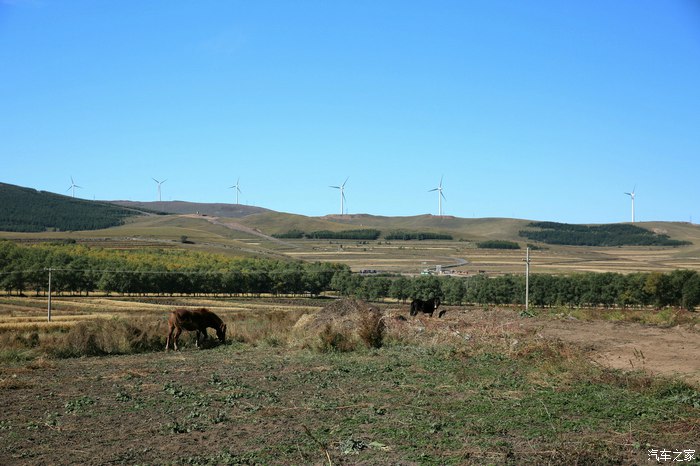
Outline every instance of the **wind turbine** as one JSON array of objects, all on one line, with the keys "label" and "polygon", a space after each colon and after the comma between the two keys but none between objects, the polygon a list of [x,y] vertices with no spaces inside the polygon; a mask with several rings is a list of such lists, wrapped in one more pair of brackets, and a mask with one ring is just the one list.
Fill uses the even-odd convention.
[{"label": "wind turbine", "polygon": [[241,193],[240,186],[240,178],[238,178],[237,183],[229,188],[230,189],[234,189],[235,187],[236,193],[236,204],[239,204],[239,194]]},{"label": "wind turbine", "polygon": [[442,191],[443,189],[442,184],[443,178],[442,176],[439,184],[438,187],[433,189],[429,190],[429,192],[437,191],[438,193],[438,205],[439,215],[441,218],[443,214],[442,211],[442,199],[446,199]]},{"label": "wind turbine", "polygon": [[635,194],[636,184],[635,186],[631,192],[630,192],[623,193],[631,197],[631,205],[632,223],[636,222],[635,221]]},{"label": "wind turbine", "polygon": [[344,205],[345,199],[344,188],[349,178],[349,176],[342,185],[338,186],[330,186],[331,188],[338,189],[340,190],[340,194],[341,200],[340,198],[341,204],[341,214],[339,215],[343,215],[345,211]]},{"label": "wind turbine", "polygon": [[158,185],[158,192],[159,202],[161,202],[161,186],[165,181],[166,183],[167,179],[160,181],[154,178],[152,178]]},{"label": "wind turbine", "polygon": [[68,189],[67,191],[71,191],[72,189],[72,196],[74,199],[75,195],[75,188],[79,188],[82,189],[82,187],[75,184],[73,179],[71,175],[71,185]]}]

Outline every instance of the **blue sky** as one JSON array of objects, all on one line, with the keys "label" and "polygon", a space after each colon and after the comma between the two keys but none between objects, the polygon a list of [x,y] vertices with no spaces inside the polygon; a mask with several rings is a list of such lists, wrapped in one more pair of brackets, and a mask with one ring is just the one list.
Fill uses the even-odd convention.
[{"label": "blue sky", "polygon": [[636,220],[700,221],[700,3],[694,0],[381,1],[377,0],[219,1],[100,1],[0,0],[0,181],[65,194],[74,177],[78,196],[88,199],[157,200],[157,185],[151,178],[168,179],[162,186],[163,201],[235,202],[233,186],[240,177],[241,202],[277,210],[315,216],[340,212],[339,191],[328,187],[346,180],[347,212],[405,216],[438,212],[437,194],[430,191],[443,179],[445,214],[463,217],[509,217],[577,223],[610,223],[630,220],[630,198],[624,194],[636,187]]}]

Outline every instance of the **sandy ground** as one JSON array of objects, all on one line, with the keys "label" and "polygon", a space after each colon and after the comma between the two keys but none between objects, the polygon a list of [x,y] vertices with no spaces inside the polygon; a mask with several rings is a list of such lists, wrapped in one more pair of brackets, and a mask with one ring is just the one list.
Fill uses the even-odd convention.
[{"label": "sandy ground", "polygon": [[645,369],[651,372],[670,376],[676,375],[690,382],[700,384],[700,334],[696,331],[680,327],[666,328],[654,327],[631,323],[618,323],[598,321],[589,322],[572,320],[537,322],[538,330],[543,336],[554,337],[581,345],[590,350],[594,359],[601,364],[620,369]]},{"label": "sandy ground", "polygon": [[[646,370],[653,374],[669,376],[677,376],[688,382],[700,385],[700,328],[696,325],[690,328],[679,326],[668,328],[657,327],[635,323],[620,323],[604,321],[584,321],[569,317],[559,319],[548,317],[522,318],[517,311],[506,309],[497,309],[486,311],[479,309],[449,308],[442,324],[435,323],[430,325],[445,325],[466,334],[476,327],[507,328],[533,331],[545,338],[556,338],[583,347],[593,360],[602,365],[623,370]],[[428,323],[428,317],[424,317],[421,322]]]}]

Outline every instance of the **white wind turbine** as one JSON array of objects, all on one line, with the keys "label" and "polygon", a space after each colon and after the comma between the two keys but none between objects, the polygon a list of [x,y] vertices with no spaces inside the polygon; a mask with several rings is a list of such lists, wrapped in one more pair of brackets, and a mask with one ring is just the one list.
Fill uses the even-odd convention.
[{"label": "white wind turbine", "polygon": [[346,199],[345,197],[344,190],[345,185],[349,178],[349,176],[342,185],[338,186],[329,186],[332,188],[341,190],[340,191],[341,211],[340,215],[343,215],[345,211],[344,203]]},{"label": "white wind turbine", "polygon": [[166,183],[167,179],[160,181],[154,178],[152,178],[158,185],[158,192],[159,202],[161,202],[161,186],[165,181]]},{"label": "white wind turbine", "polygon": [[631,192],[630,192],[623,193],[631,197],[631,207],[632,223],[636,222],[635,221],[635,194],[636,184],[635,186]]},{"label": "white wind turbine", "polygon": [[239,194],[241,193],[240,186],[240,178],[238,178],[237,183],[229,188],[230,189],[234,189],[235,187],[236,193],[236,204],[239,204]]},{"label": "white wind turbine", "polygon": [[82,189],[82,187],[75,184],[73,179],[71,175],[71,185],[68,189],[67,191],[71,191],[72,189],[72,196],[74,199],[75,195],[75,188],[79,188]]},{"label": "white wind turbine", "polygon": [[438,209],[439,215],[441,218],[443,214],[442,209],[442,199],[446,199],[443,193],[443,189],[442,184],[443,178],[442,176],[439,184],[438,187],[433,189],[429,190],[429,192],[437,191],[438,193]]}]

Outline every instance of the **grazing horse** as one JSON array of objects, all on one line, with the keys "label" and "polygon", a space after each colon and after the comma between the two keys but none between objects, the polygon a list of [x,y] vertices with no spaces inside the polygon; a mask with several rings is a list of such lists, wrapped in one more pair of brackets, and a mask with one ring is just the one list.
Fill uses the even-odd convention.
[{"label": "grazing horse", "polygon": [[[440,304],[440,298],[434,298],[426,301],[419,299],[414,299],[411,304],[411,308],[410,315],[415,316],[420,312],[428,314],[432,317],[434,312],[435,312]],[[440,317],[445,313],[440,313],[439,316]]]},{"label": "grazing horse", "polygon": [[[203,341],[208,338],[207,328],[215,328],[219,342],[225,342],[226,324],[214,313],[205,308],[193,309],[195,310],[183,309],[178,309],[171,311],[168,322],[169,329],[166,344],[166,352],[168,350],[172,339],[174,350],[178,349],[177,343],[180,335],[183,330],[192,331],[196,331],[196,346],[199,347],[200,332],[203,336]],[[175,333],[173,339],[173,331]]]}]

